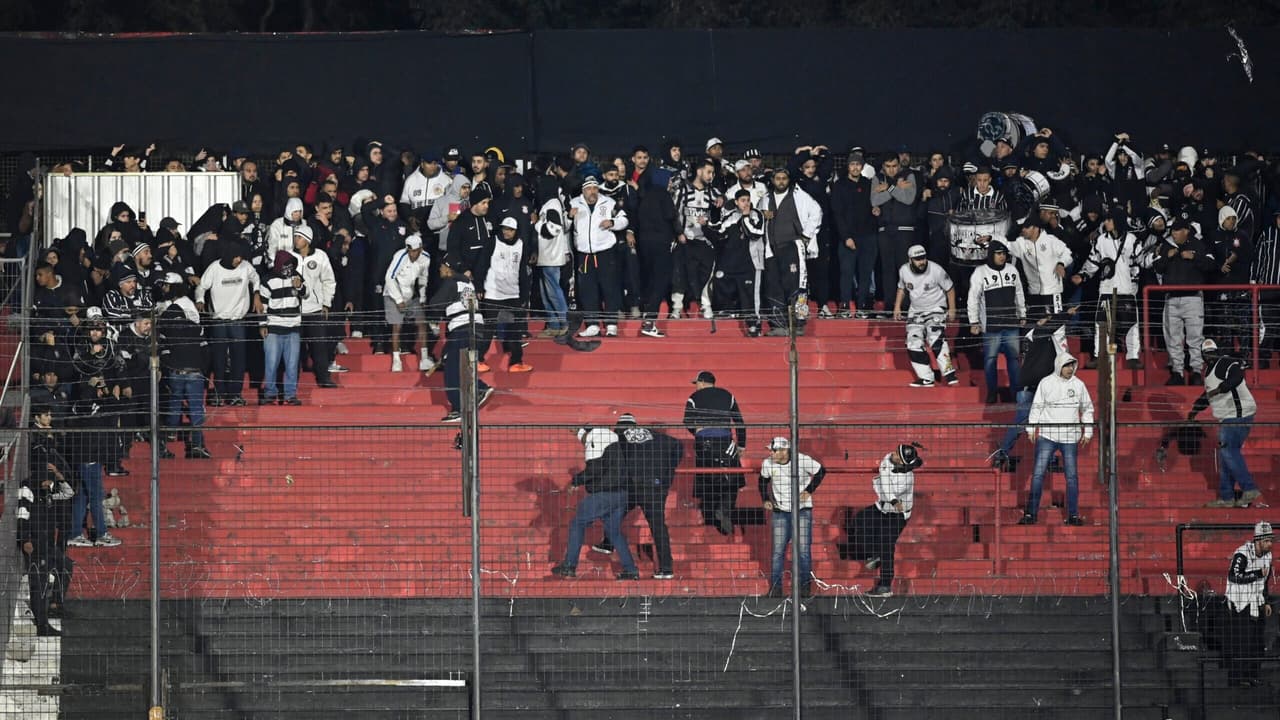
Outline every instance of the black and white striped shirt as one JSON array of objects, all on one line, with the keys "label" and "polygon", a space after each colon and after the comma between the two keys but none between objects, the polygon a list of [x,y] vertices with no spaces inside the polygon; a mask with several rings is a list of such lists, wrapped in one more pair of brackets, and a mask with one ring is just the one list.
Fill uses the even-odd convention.
[{"label": "black and white striped shirt", "polygon": [[1248,196],[1242,193],[1237,193],[1223,197],[1227,205],[1233,208],[1237,215],[1237,223],[1236,228],[1251,240],[1255,237],[1256,225],[1252,201]]},{"label": "black and white striped shirt", "polygon": [[981,193],[975,188],[971,187],[962,192],[960,205],[962,210],[1007,210],[1007,204],[1003,192],[991,186],[986,194]]},{"label": "black and white striped shirt", "polygon": [[262,325],[268,328],[268,332],[285,334],[299,331],[301,324],[301,300],[306,294],[305,283],[294,288],[293,281],[297,274],[292,274],[286,277],[271,275],[259,288],[259,292],[266,304],[266,317]]},{"label": "black and white striped shirt", "polygon": [[1280,229],[1273,222],[1260,235],[1254,249],[1254,257],[1250,272],[1250,281],[1256,284],[1265,285],[1280,284]]}]

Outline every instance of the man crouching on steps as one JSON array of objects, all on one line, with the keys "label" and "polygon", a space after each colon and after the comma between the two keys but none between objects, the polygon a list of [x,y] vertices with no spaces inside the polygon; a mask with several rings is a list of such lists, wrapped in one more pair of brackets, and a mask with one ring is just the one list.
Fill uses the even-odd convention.
[{"label": "man crouching on steps", "polygon": [[570,524],[565,560],[550,571],[554,574],[563,577],[576,577],[576,569],[586,528],[598,519],[602,521],[606,535],[612,544],[624,570],[615,577],[620,580],[637,580],[639,573],[627,541],[622,533],[621,522],[628,509],[628,493],[629,477],[622,464],[617,433],[607,428],[583,428],[578,431],[578,438],[585,448],[586,469],[574,475],[571,487],[584,486],[589,494],[580,501],[575,515]]}]

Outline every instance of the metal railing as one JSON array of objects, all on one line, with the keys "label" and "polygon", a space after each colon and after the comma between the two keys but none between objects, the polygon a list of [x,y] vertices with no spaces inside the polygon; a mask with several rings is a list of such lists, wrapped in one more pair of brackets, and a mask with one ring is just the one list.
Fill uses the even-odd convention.
[{"label": "metal railing", "polygon": [[[1262,321],[1259,303],[1259,294],[1265,292],[1280,292],[1280,285],[1236,284],[1221,284],[1217,285],[1148,285],[1142,289],[1143,317],[1143,346],[1152,349],[1151,294],[1156,293],[1181,292],[1246,292],[1250,293],[1252,337],[1251,380],[1256,386],[1260,380],[1259,368]],[[1144,370],[1153,370],[1152,353],[1144,353]]]}]

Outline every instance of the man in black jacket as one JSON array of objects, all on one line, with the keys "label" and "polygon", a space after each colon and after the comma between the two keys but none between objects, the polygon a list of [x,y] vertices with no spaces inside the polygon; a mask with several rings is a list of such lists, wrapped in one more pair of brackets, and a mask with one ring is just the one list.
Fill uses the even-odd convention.
[{"label": "man in black jacket", "polygon": [[639,574],[627,541],[621,530],[621,522],[628,508],[629,477],[625,469],[615,433],[605,428],[583,429],[578,430],[578,438],[585,448],[586,469],[574,475],[571,487],[584,487],[589,494],[581,500],[570,524],[565,560],[551,569],[551,573],[563,577],[575,577],[585,530],[597,519],[602,521],[606,534],[617,553],[624,570],[615,577],[620,580],[637,580]]},{"label": "man in black jacket", "polygon": [[[360,210],[367,231],[368,247],[364,288],[364,308],[381,308],[383,304],[383,287],[386,271],[395,255],[402,249],[409,232],[406,224],[399,216],[399,209],[394,196],[388,194],[377,200],[366,203]],[[372,335],[371,340],[375,354],[385,353],[389,347],[390,328],[378,312],[364,332]]]},{"label": "man in black jacket", "polygon": [[746,334],[751,337],[760,336],[760,280],[764,259],[764,220],[761,212],[753,208],[750,191],[740,188],[734,196],[734,208],[722,217],[719,222],[707,226],[709,235],[717,252],[712,292],[714,309],[719,317],[746,318]]},{"label": "man in black jacket", "polygon": [[[94,375],[77,384],[69,425],[77,431],[71,434],[70,459],[77,468],[80,486],[73,502],[69,544],[76,547],[113,546],[121,544],[107,531],[104,507],[103,471],[106,467],[112,475],[128,474],[119,466],[122,450],[118,429],[120,411],[123,406],[117,396],[119,385],[111,387],[102,375]],[[83,528],[87,512],[94,525],[89,533]]]},{"label": "man in black jacket", "polygon": [[471,205],[459,217],[452,222],[449,229],[447,256],[455,262],[455,267],[473,283],[479,292],[483,293],[486,276],[496,242],[493,226],[486,217],[489,213],[492,196],[482,187],[473,187],[469,197]]},{"label": "man in black jacket", "polygon": [[646,166],[635,179],[636,201],[635,218],[627,235],[634,234],[636,252],[640,264],[641,308],[644,321],[642,332],[646,336],[660,338],[666,336],[657,326],[662,301],[667,300],[672,281],[672,244],[682,227],[682,222],[666,184],[652,166],[648,166],[648,153],[641,148],[633,153],[632,162]]},{"label": "man in black jacket", "polygon": [[67,518],[69,502],[74,493],[70,480],[72,476],[70,467],[58,449],[56,439],[51,431],[52,413],[48,407],[32,407],[33,426],[30,438],[28,478],[22,482],[18,493],[17,526],[17,539],[24,555],[30,591],[30,607],[39,637],[56,637],[62,634],[48,622],[52,610],[61,610],[69,573],[64,543],[60,542],[70,524]]},{"label": "man in black jacket", "polygon": [[[1201,350],[1204,338],[1204,304],[1202,290],[1182,290],[1163,293],[1163,335],[1169,354],[1171,376],[1165,385],[1183,385],[1186,356],[1190,355],[1191,385],[1202,385],[1204,366]],[[1184,218],[1179,218],[1173,222],[1170,237],[1156,249],[1155,272],[1161,275],[1163,285],[1204,285],[1207,274],[1215,268],[1214,258],[1195,235],[1190,222]]]},{"label": "man in black jacket", "polygon": [[[683,423],[695,439],[695,465],[700,468],[741,468],[740,458],[747,441],[746,427],[735,397],[727,390],[717,387],[715,374],[702,370],[692,382],[698,389],[687,399]],[[733,533],[738,492],[745,484],[745,478],[739,472],[699,473],[695,479],[693,496],[700,501],[704,524],[715,526],[724,536]]]},{"label": "man in black jacket", "polygon": [[840,317],[853,317],[854,285],[857,289],[857,317],[868,318],[875,299],[871,293],[878,255],[877,224],[872,212],[870,201],[871,181],[863,176],[864,160],[861,151],[851,151],[847,164],[847,174],[832,184],[830,202],[834,223],[839,263],[839,300],[841,307]]},{"label": "man in black jacket", "polygon": [[[683,456],[683,446],[678,440],[660,431],[638,426],[633,415],[624,412],[618,419],[615,431],[619,439],[620,461],[630,480],[627,508],[639,506],[650,528],[656,559],[655,579],[672,579],[673,566],[669,532],[665,522],[665,508],[667,496],[674,479],[675,471]],[[604,540],[592,546],[593,550],[606,554],[614,552],[612,541],[606,536]]]},{"label": "man in black jacket", "polygon": [[[163,300],[167,305],[161,314],[158,323],[159,352],[168,391],[168,412],[164,423],[169,426],[166,435],[174,434],[181,421],[183,405],[185,401],[191,428],[185,438],[186,449],[185,456],[189,459],[206,459],[212,457],[204,444],[202,428],[205,419],[204,394],[206,385],[207,343],[204,337],[199,314],[186,291],[186,287],[179,275],[171,273],[161,279],[159,286]],[[167,437],[161,437],[160,456],[170,458],[174,455],[163,444]]]}]

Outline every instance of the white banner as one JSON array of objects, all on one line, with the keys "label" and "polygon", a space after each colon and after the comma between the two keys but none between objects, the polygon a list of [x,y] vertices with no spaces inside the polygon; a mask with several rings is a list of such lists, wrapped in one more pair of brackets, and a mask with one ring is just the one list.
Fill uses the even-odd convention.
[{"label": "white banner", "polygon": [[184,237],[189,226],[213,205],[219,203],[229,204],[241,199],[237,173],[228,172],[161,172],[157,173],[86,173],[69,175],[53,174],[45,176],[43,205],[45,237],[52,239],[65,237],[71,229],[78,227],[86,232],[91,242],[99,230],[112,219],[108,217],[111,205],[122,200],[137,214],[145,213],[148,224],[154,233],[164,217],[171,217],[180,223]]}]

